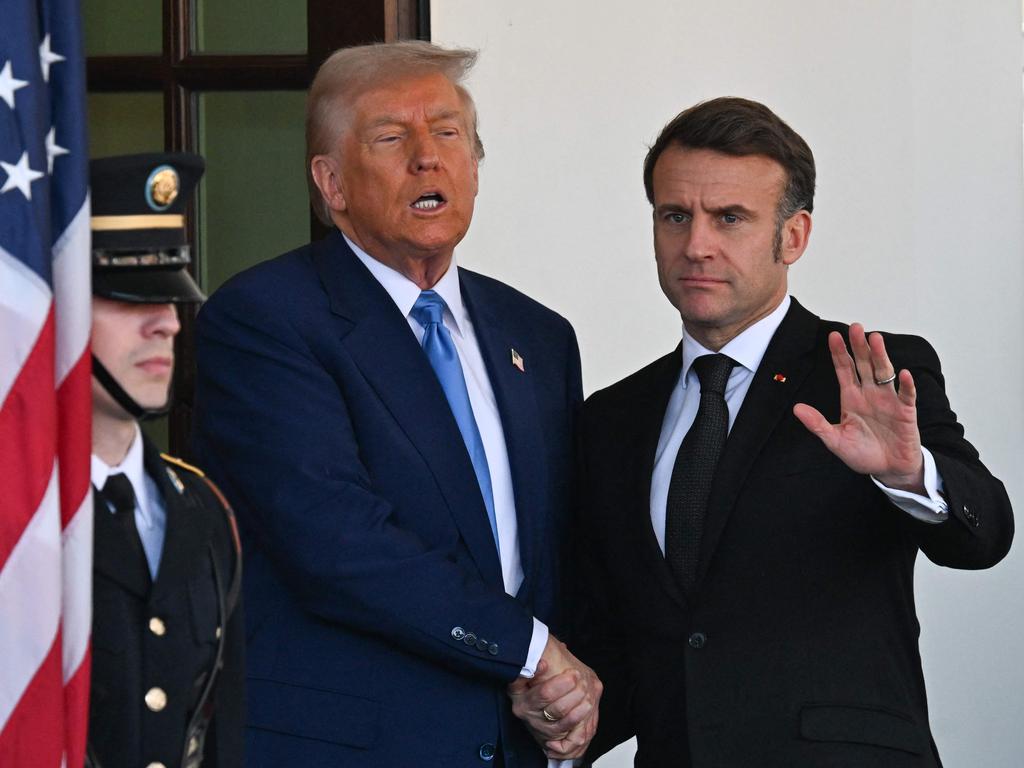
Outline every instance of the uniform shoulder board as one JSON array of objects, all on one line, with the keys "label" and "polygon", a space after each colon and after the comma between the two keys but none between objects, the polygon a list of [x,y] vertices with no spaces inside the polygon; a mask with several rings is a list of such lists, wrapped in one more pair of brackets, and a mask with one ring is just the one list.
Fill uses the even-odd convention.
[{"label": "uniform shoulder board", "polygon": [[162,452],[160,455],[163,460],[174,465],[197,475],[200,477],[205,477],[204,472],[198,468],[178,458]]},{"label": "uniform shoulder board", "polygon": [[198,468],[178,458],[165,453],[161,453],[161,458],[168,463],[193,473],[203,480],[208,488],[220,503],[230,535],[230,542],[234,552],[235,567],[231,583],[228,590],[227,598],[228,612],[232,611],[236,603],[241,585],[241,572],[242,562],[240,538],[235,517],[229,502],[219,487]]}]

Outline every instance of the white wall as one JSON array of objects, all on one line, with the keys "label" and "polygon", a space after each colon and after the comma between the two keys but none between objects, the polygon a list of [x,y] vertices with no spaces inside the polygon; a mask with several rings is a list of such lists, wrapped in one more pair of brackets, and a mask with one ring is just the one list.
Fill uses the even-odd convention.
[{"label": "white wall", "polygon": [[[604,4],[579,0],[433,0],[433,40],[482,49],[482,57],[470,83],[480,111],[487,157],[481,170],[481,191],[472,231],[458,251],[460,263],[504,279],[560,311],[574,323],[580,338],[587,392],[611,383],[670,349],[678,340],[679,320],[658,289],[640,167],[647,147],[667,119],[697,100],[730,93],[766,102],[806,138],[816,155],[820,177],[810,249],[791,272],[791,290],[809,308],[828,317],[928,336],[943,358],[951,400],[991,469],[1006,481],[1012,499],[1024,499],[1024,386],[1024,308],[1024,193],[1022,189],[1021,8],[1016,0],[832,0],[828,2],[741,0],[651,0]],[[918,604],[934,734],[948,767],[1019,768],[1024,762],[1024,561],[1019,547],[995,570],[973,573],[939,569],[922,558],[918,571]],[[622,748],[600,762],[601,768],[631,765],[631,749]]]}]

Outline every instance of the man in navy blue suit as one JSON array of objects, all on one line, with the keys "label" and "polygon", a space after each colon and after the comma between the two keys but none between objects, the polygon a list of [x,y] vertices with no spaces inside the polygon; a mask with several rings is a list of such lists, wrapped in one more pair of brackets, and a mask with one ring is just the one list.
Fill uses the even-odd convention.
[{"label": "man in navy blue suit", "polygon": [[[581,396],[579,352],[569,322],[510,287],[456,266],[454,250],[471,224],[481,151],[473,102],[461,82],[476,54],[416,42],[346,48],[325,61],[310,90],[307,117],[307,163],[316,214],[335,229],[329,237],[243,272],[212,296],[199,318],[195,448],[236,509],[246,557],[248,716],[248,766],[535,766],[580,755],[594,731],[601,682],[561,644],[563,564],[572,485],[572,434]],[[521,681],[534,676],[549,682],[529,688]]]}]

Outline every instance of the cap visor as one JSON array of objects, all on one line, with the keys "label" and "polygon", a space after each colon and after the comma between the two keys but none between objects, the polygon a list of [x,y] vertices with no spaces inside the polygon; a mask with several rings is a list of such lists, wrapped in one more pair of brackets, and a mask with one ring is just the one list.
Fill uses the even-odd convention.
[{"label": "cap visor", "polygon": [[132,303],[196,303],[204,301],[206,297],[186,270],[182,269],[171,270],[130,268],[94,271],[92,293],[97,296]]}]

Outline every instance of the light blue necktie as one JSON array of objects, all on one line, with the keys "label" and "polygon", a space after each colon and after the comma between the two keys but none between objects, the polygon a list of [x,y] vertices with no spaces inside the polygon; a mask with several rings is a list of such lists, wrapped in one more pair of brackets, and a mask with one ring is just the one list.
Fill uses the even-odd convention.
[{"label": "light blue necktie", "polygon": [[446,396],[470,457],[484,501],[496,548],[499,544],[491,481],[487,459],[479,429],[475,420],[460,360],[449,330],[443,324],[442,319],[446,304],[441,296],[431,289],[421,292],[410,314],[424,329],[422,346]]}]

